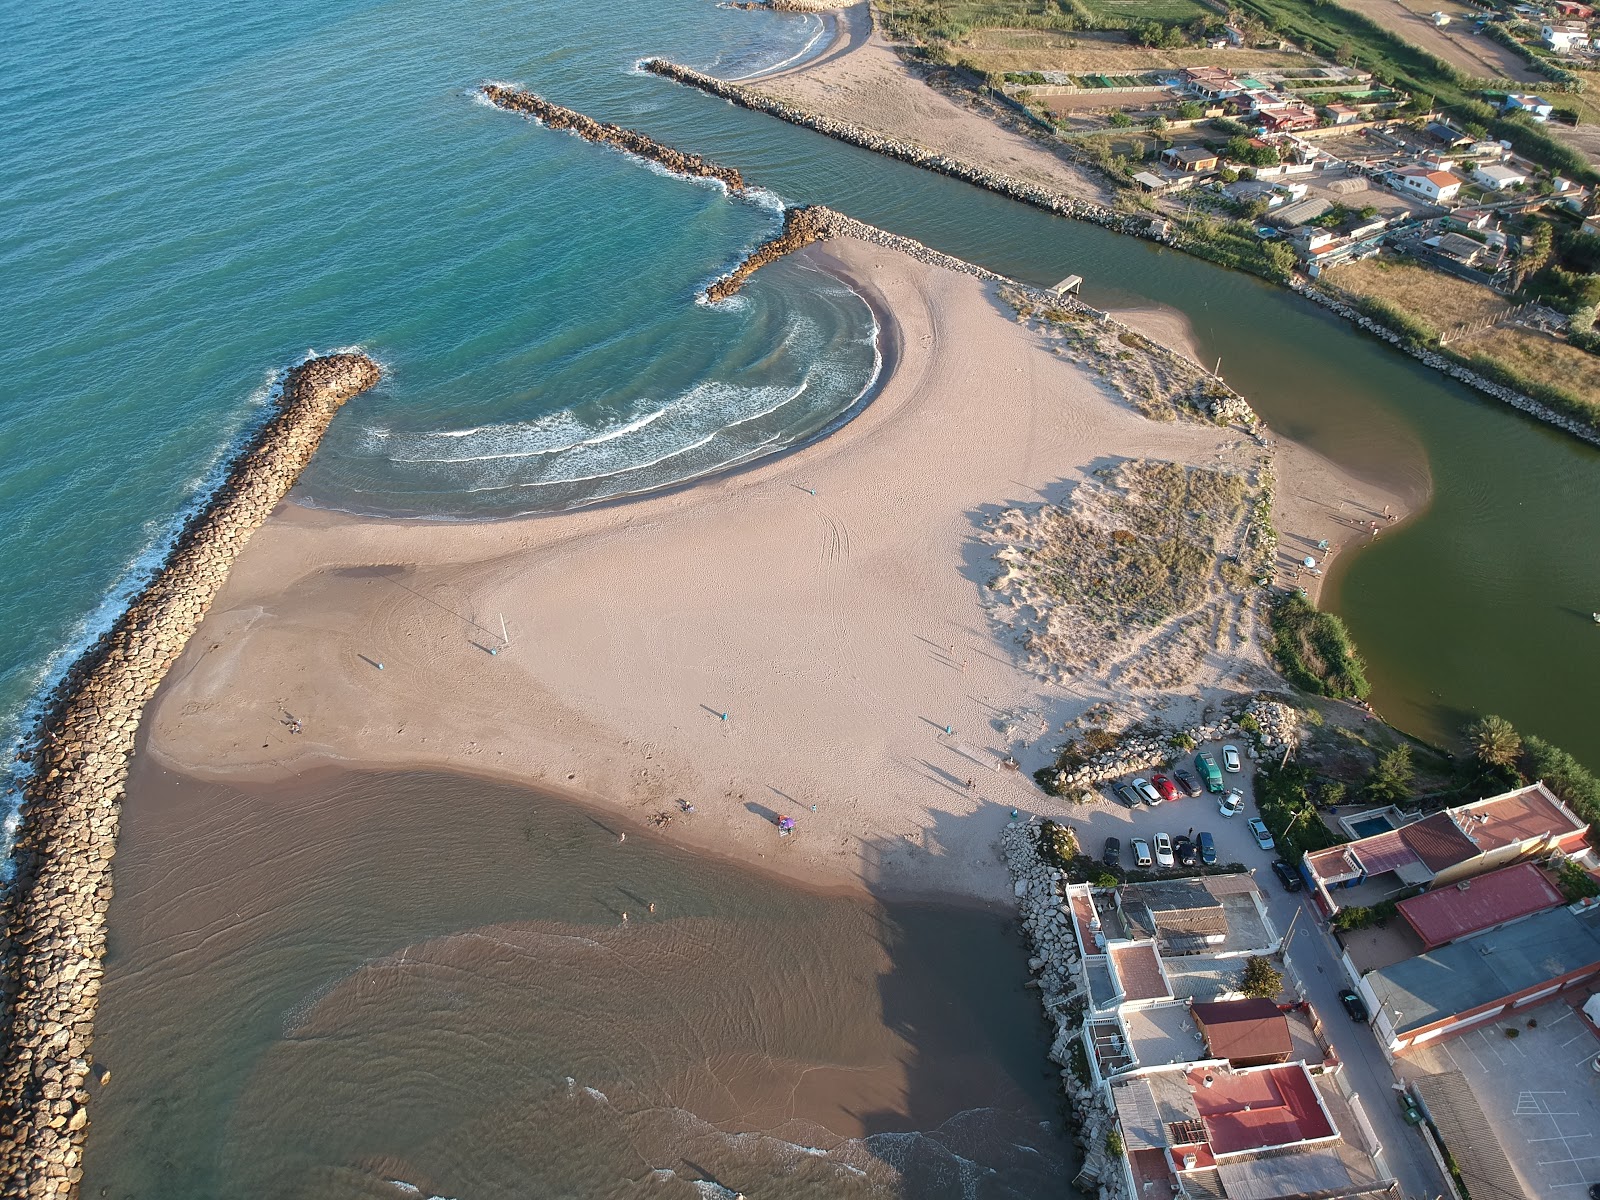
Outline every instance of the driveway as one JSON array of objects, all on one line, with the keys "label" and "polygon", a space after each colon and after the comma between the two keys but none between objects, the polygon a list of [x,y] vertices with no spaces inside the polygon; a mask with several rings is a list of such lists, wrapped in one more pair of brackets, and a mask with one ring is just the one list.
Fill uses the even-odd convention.
[{"label": "driveway", "polygon": [[[1110,798],[1109,783],[1100,789],[1107,798],[1102,804],[1065,806],[1064,818],[1077,829],[1083,851],[1098,859],[1107,835],[1121,839],[1123,866],[1131,866],[1130,837],[1144,837],[1148,842],[1158,830],[1175,837],[1191,829],[1210,831],[1216,841],[1219,865],[1240,861],[1250,872],[1263,896],[1276,933],[1288,936],[1284,955],[1310,1002],[1323,1019],[1324,1032],[1344,1066],[1347,1080],[1360,1097],[1362,1108],[1384,1148],[1386,1164],[1408,1197],[1431,1200],[1447,1191],[1422,1136],[1403,1120],[1397,1097],[1398,1085],[1390,1062],[1367,1025],[1348,1020],[1337,995],[1347,984],[1334,940],[1319,927],[1307,893],[1287,894],[1270,868],[1278,852],[1260,850],[1249,832],[1246,818],[1259,814],[1254,801],[1254,762],[1244,756],[1240,774],[1223,772],[1224,788],[1240,787],[1246,798],[1245,810],[1231,819],[1220,816],[1215,794],[1129,810]],[[1207,743],[1173,763],[1202,781],[1194,765],[1195,752],[1211,753],[1221,765],[1221,743]],[[1243,752],[1246,742],[1235,742]]]},{"label": "driveway", "polygon": [[[1231,818],[1221,817],[1218,807],[1219,796],[1206,792],[1195,798],[1181,797],[1153,808],[1142,806],[1131,811],[1111,797],[1111,784],[1131,781],[1133,776],[1120,777],[1097,790],[1106,799],[1093,805],[1066,805],[1066,820],[1077,829],[1082,850],[1099,860],[1106,836],[1115,836],[1121,841],[1121,866],[1133,869],[1130,839],[1140,837],[1152,844],[1156,832],[1164,832],[1173,838],[1193,832],[1210,831],[1216,843],[1218,866],[1238,862],[1249,868],[1266,867],[1276,855],[1259,850],[1245,823],[1255,812],[1252,797],[1253,762],[1243,756],[1241,773],[1223,772],[1224,788],[1241,788],[1247,800],[1245,811]],[[1203,787],[1203,780],[1195,765],[1195,752],[1183,753],[1174,765],[1186,770]],[[1210,753],[1221,766],[1221,742],[1200,747],[1198,752]],[[1140,773],[1140,778],[1150,779],[1154,770]],[[1262,878],[1271,878],[1269,869],[1257,882],[1265,887]],[[1187,874],[1179,868],[1174,875]],[[1241,755],[1246,745],[1240,742]]]},{"label": "driveway", "polygon": [[[1570,1004],[1558,1000],[1517,1013],[1513,1021],[1502,1020],[1407,1054],[1398,1068],[1407,1079],[1451,1069],[1462,1071],[1530,1196],[1545,1200],[1584,1200],[1587,1184],[1600,1181],[1600,1077],[1590,1065],[1600,1050],[1600,1041]],[[1514,1026],[1519,1036],[1508,1039],[1505,1030]]]}]

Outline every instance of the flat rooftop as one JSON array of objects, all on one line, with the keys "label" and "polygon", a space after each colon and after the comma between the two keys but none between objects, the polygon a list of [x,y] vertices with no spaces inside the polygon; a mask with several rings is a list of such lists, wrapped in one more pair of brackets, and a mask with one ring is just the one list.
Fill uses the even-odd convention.
[{"label": "flat rooftop", "polygon": [[1123,1018],[1129,1042],[1140,1066],[1166,1065],[1197,1061],[1205,1057],[1203,1041],[1186,1005],[1176,1003],[1126,1011]]},{"label": "flat rooftop", "polygon": [[1398,911],[1428,949],[1528,916],[1561,903],[1562,895],[1535,863],[1523,862],[1399,902]]},{"label": "flat rooftop", "polygon": [[1541,781],[1533,785],[1452,810],[1461,826],[1481,850],[1487,851],[1547,836],[1576,841],[1587,828]]},{"label": "flat rooftop", "polygon": [[1213,1068],[1192,1068],[1185,1074],[1191,1095],[1213,1152],[1219,1156],[1284,1146],[1334,1137],[1337,1133],[1318,1100],[1315,1085],[1301,1064],[1287,1064],[1236,1071]]},{"label": "flat rooftop", "polygon": [[1112,946],[1108,955],[1120,983],[1125,1000],[1152,1000],[1170,997],[1170,991],[1162,972],[1160,960],[1153,945],[1145,942]]},{"label": "flat rooftop", "polygon": [[1513,926],[1472,935],[1391,966],[1376,969],[1363,976],[1382,1008],[1391,1014],[1394,1031],[1403,1034],[1516,994],[1600,961],[1600,910],[1592,910],[1581,916],[1562,906],[1540,912]]}]

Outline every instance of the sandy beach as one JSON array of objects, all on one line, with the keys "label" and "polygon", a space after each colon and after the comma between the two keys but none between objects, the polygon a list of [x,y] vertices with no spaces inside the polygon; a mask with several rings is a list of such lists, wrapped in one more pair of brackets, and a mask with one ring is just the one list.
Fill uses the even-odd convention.
[{"label": "sandy beach", "polygon": [[[815,883],[853,882],[892,891],[996,896],[1005,886],[991,847],[1011,808],[1042,809],[1028,772],[1046,759],[1056,730],[1097,693],[1042,683],[985,602],[995,568],[978,534],[998,510],[1060,499],[1097,464],[1141,455],[1212,466],[1240,454],[1237,432],[1194,423],[1155,424],[1047,347],[1000,304],[991,285],[850,240],[804,252],[855,282],[880,315],[887,364],[881,393],[845,428],[803,450],[675,492],[572,513],[481,525],[385,522],[286,505],[259,531],[146,719],[147,744],[164,765],[202,778],[282,780],[323,764],[454,769],[516,780],[606,804],[637,821],[674,813],[673,837]],[[1238,661],[1209,663],[1192,694],[1237,685]],[[795,816],[796,834],[779,838],[776,816]],[[1021,771],[999,767],[1013,753]]]}]

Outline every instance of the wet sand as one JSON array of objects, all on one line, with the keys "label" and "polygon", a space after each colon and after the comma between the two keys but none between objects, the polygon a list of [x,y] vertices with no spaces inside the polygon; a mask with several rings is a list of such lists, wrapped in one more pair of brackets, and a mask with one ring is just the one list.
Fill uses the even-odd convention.
[{"label": "wet sand", "polygon": [[[986,602],[995,569],[979,536],[988,517],[1006,507],[1058,497],[1107,458],[1151,456],[1210,465],[1249,457],[1238,433],[1195,423],[1151,423],[1016,322],[988,284],[850,240],[803,252],[851,278],[871,297],[895,360],[879,395],[845,428],[798,452],[678,492],[585,511],[486,525],[394,523],[287,507],[258,534],[149,717],[150,747],[170,767],[216,779],[283,779],[322,763],[464,770],[577,793],[636,822],[666,812],[679,839],[809,881],[856,882],[881,890],[1006,898],[993,843],[1011,808],[1038,809],[1028,760],[1048,752],[1048,730],[1087,703],[1020,668],[1021,649],[997,628]],[[777,816],[797,818],[796,836],[779,838]],[[1023,772],[999,769],[1007,753],[1024,760]]]},{"label": "wet sand", "polygon": [[173,776],[143,758],[135,769],[117,862],[118,890],[95,1055],[113,1074],[96,1099],[83,1194],[149,1198],[402,1196],[397,1180],[437,1196],[715,1197],[709,1181],[759,1197],[959,1196],[979,1176],[998,1198],[1058,1192],[1070,1176],[1037,1003],[1021,986],[1013,914],[993,907],[876,902],[789,886],[714,858],[686,854],[645,830],[619,843],[607,814],[512,787],[447,776],[312,772],[284,785],[233,787]]}]

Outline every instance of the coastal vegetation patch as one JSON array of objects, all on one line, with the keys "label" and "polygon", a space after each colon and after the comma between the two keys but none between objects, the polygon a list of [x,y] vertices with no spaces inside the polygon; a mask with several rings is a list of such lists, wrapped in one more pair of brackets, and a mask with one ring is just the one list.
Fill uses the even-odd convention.
[{"label": "coastal vegetation patch", "polygon": [[1207,654],[1218,648],[1247,593],[1222,566],[1248,554],[1248,525],[1257,484],[1242,474],[1141,458],[1103,467],[1074,489],[1068,503],[1009,509],[993,521],[985,536],[1001,569],[990,585],[1000,618],[1021,638],[1034,668],[1046,674],[1097,673],[1130,688],[1170,688],[1190,680]]},{"label": "coastal vegetation patch", "polygon": [[1318,609],[1298,592],[1292,592],[1275,601],[1270,611],[1271,651],[1275,664],[1289,682],[1307,691],[1335,699],[1364,700],[1371,689],[1365,675],[1365,666],[1343,622],[1335,615]]}]

